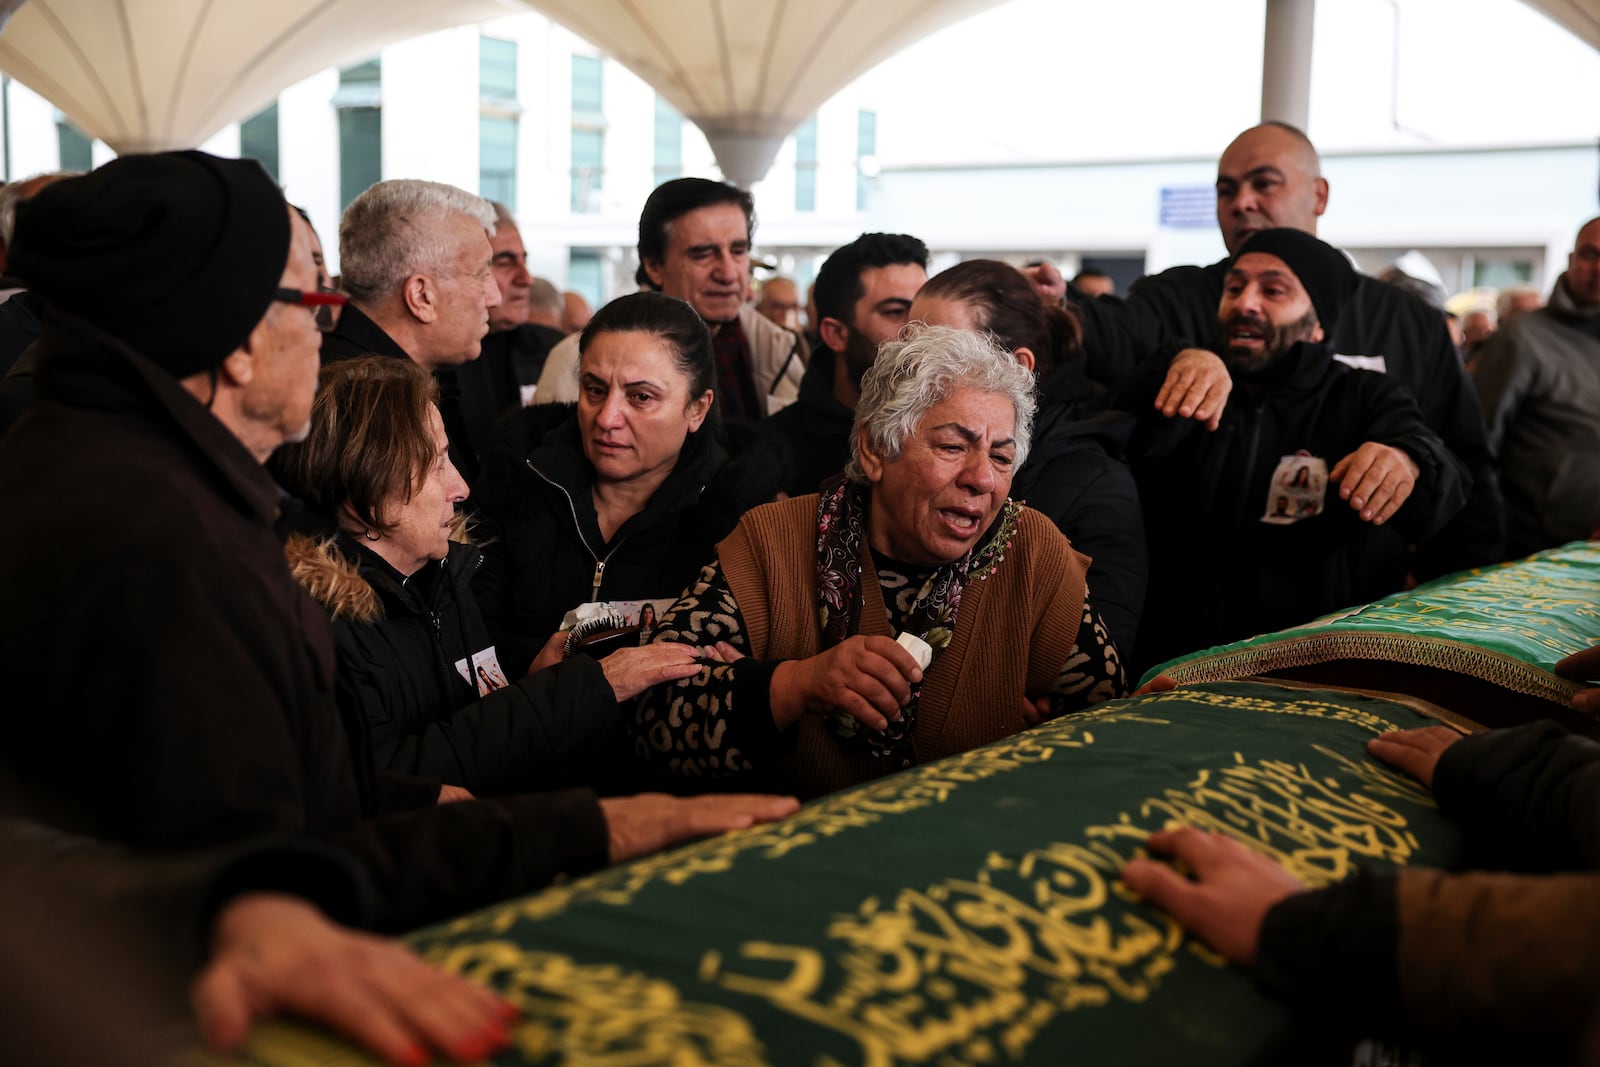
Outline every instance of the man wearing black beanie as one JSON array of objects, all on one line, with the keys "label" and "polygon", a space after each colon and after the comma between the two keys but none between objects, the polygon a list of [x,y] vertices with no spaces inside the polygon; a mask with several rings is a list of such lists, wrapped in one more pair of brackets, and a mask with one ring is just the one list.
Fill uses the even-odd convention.
[{"label": "man wearing black beanie", "polygon": [[1335,362],[1326,341],[1358,282],[1344,254],[1298,229],[1269,229],[1250,235],[1230,262],[1217,315],[1215,349],[1155,354],[1120,394],[1118,403],[1141,419],[1129,451],[1145,514],[1152,566],[1140,648],[1146,666],[1230,641],[1307,622],[1320,614],[1374,599],[1402,588],[1410,544],[1436,532],[1462,507],[1469,480],[1460,462],[1427,426],[1414,400],[1393,379]]},{"label": "man wearing black beanie", "polygon": [[441,919],[677,840],[790,810],[766,799],[606,799],[584,790],[435,806],[439,784],[414,782],[404,794],[374,776],[363,723],[342,724],[333,697],[333,643],[329,620],[292,578],[275,529],[284,498],[261,465],[278,445],[305,435],[318,378],[317,276],[308,228],[257,164],[186,151],[126,157],[46,189],[20,211],[10,262],[45,301],[37,402],[0,445],[0,492],[11,518],[0,535],[0,682],[7,738],[0,760],[0,785],[14,786],[33,818],[101,839],[152,849],[203,848],[273,831],[305,835],[344,848],[374,881],[374,925],[394,930]]}]

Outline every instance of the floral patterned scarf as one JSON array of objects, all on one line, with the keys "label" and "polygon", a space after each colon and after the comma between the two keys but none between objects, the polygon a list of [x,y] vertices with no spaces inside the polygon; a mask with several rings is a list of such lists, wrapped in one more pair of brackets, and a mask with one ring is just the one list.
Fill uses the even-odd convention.
[{"label": "floral patterned scarf", "polygon": [[[833,647],[858,632],[863,602],[861,558],[869,497],[867,489],[840,476],[822,485],[817,512],[817,561],[818,615],[824,648]],[[1008,499],[991,531],[961,558],[933,569],[916,594],[902,629],[917,635],[931,647],[934,659],[951,643],[963,590],[971,579],[983,580],[1003,559],[1014,537],[1021,504]],[[860,739],[874,757],[895,756],[903,766],[911,766],[910,739],[914,728],[921,684],[912,686],[911,697],[898,722],[891,720],[884,731],[867,729],[845,712],[830,713],[828,723],[837,736]]]}]

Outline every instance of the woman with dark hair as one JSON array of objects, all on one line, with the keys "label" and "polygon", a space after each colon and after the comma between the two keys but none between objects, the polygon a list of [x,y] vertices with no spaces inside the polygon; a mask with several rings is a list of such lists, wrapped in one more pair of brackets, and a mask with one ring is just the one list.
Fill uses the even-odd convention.
[{"label": "woman with dark hair", "polygon": [[1086,411],[1092,391],[1083,373],[1082,328],[1068,309],[1043,305],[1027,279],[1017,269],[996,260],[965,261],[931,278],[918,293],[909,313],[912,320],[988,333],[1034,374],[1038,407],[1027,463],[1014,476],[1013,495],[1051,518],[1077,549],[1093,559],[1087,579],[1098,611],[1125,663],[1132,656],[1144,601],[1148,564],[1142,515],[1135,483],[1121,456],[1135,421],[1125,413]]},{"label": "woman with dark hair", "polygon": [[456,512],[468,489],[450,460],[433,377],[409,360],[370,357],[331,364],[323,369],[306,441],[281,448],[272,460],[280,481],[327,525],[314,534],[295,533],[286,545],[292,570],[310,594],[332,614],[337,650],[335,693],[356,749],[370,750],[379,768],[439,780],[485,796],[611,781],[628,760],[627,728],[617,706],[649,685],[697,670],[694,656],[652,657],[649,649],[627,649],[599,664],[584,655],[530,675],[529,658],[507,659],[492,644],[468,583],[481,560],[479,549],[461,542],[463,525]]},{"label": "woman with dark hair", "polygon": [[[512,662],[525,662],[548,645],[547,658],[556,656],[551,635],[581,605],[673,598],[689,583],[715,544],[731,530],[745,509],[773,498],[782,484],[778,446],[744,448],[736,461],[717,439],[719,415],[715,401],[716,357],[708,327],[686,302],[658,293],[644,291],[616,299],[598,311],[580,336],[579,400],[566,419],[541,436],[535,431],[557,407],[526,408],[485,468],[479,492],[486,561],[473,583],[499,649]],[[602,608],[594,608],[597,625],[611,623]]]}]

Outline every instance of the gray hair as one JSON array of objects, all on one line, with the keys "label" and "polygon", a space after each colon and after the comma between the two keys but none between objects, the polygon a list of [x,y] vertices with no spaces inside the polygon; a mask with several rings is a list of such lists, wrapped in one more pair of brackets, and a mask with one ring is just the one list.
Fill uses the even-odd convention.
[{"label": "gray hair", "polygon": [[859,484],[868,481],[860,464],[860,430],[866,428],[875,452],[887,459],[896,459],[926,413],[964,387],[1004,395],[1012,402],[1016,415],[1014,469],[1020,469],[1027,457],[1036,407],[1033,375],[989,334],[941,326],[917,325],[911,327],[903,338],[882,343],[873,365],[863,378],[850,440],[851,458],[845,469],[846,477]]},{"label": "gray hair", "polygon": [[82,176],[82,171],[59,171],[41,173],[6,184],[0,191],[0,246],[9,247],[13,238],[18,205],[55,180]]},{"label": "gray hair", "polygon": [[357,303],[372,303],[398,290],[410,274],[443,271],[453,251],[434,224],[452,215],[465,215],[482,225],[486,233],[493,234],[497,222],[494,208],[484,199],[448,184],[409,179],[377,182],[356,198],[344,212],[339,229],[341,288]]},{"label": "gray hair", "polygon": [[495,216],[495,230],[507,225],[518,229],[516,221],[510,210],[504,203],[497,201],[487,201]]},{"label": "gray hair", "polygon": [[527,294],[530,309],[541,309],[559,318],[565,311],[565,302],[561,292],[552,282],[541,277],[533,277]]},{"label": "gray hair", "polygon": [[1529,295],[1542,299],[1542,295],[1534,286],[1523,284],[1518,284],[1501,288],[1497,294],[1495,310],[1498,321],[1505,319],[1512,310],[1514,302],[1518,296]]}]

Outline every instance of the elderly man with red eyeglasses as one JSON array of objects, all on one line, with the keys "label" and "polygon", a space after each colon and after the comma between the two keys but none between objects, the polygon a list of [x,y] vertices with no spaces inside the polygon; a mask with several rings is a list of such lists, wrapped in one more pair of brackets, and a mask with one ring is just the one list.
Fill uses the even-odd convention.
[{"label": "elderly man with red eyeglasses", "polygon": [[[781,798],[606,798],[581,790],[443,804],[439,783],[382,779],[342,723],[333,700],[334,655],[329,620],[291,577],[277,530],[287,502],[262,465],[280,444],[305,437],[318,380],[321,308],[343,300],[319,289],[308,229],[259,165],[191,151],[126,157],[45,190],[20,210],[10,263],[46,301],[36,403],[0,445],[0,487],[10,518],[0,538],[0,681],[6,742],[0,754],[0,815],[19,813],[67,831],[142,850],[198,850],[287,833],[339,850],[373,886],[370,924],[383,931],[420,925],[694,836],[788,814],[795,802]],[[473,1060],[497,1042],[472,1044]]]}]

